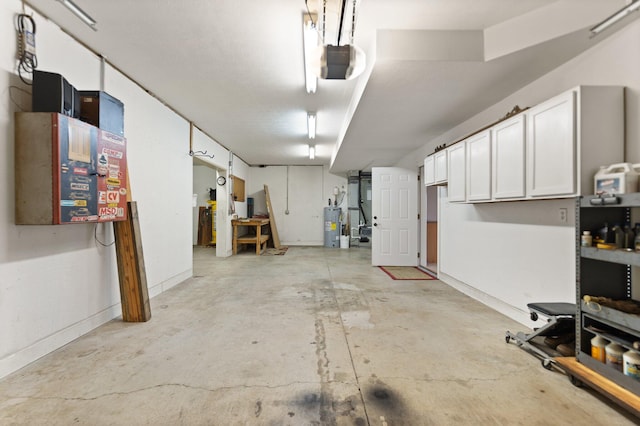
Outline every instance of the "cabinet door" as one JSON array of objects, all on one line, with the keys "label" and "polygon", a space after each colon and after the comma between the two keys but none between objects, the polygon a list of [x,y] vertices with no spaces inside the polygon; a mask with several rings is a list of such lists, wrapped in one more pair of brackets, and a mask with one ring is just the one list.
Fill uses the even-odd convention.
[{"label": "cabinet door", "polygon": [[469,201],[491,200],[491,158],[490,131],[488,130],[466,139],[466,199]]},{"label": "cabinet door", "polygon": [[503,199],[522,198],[525,196],[525,115],[521,114],[494,126],[492,133],[492,180],[493,198],[497,200]]},{"label": "cabinet door", "polygon": [[425,185],[428,186],[435,184],[435,161],[434,154],[425,158],[424,163],[424,177]]},{"label": "cabinet door", "polygon": [[465,189],[466,179],[465,180],[466,172],[466,145],[464,140],[447,149],[449,162],[448,175],[448,197],[450,202],[462,202],[466,200],[466,193]]},{"label": "cabinet door", "polygon": [[571,91],[561,95],[530,109],[527,113],[527,195],[534,197],[570,195],[576,192],[576,163],[575,148],[576,144],[575,129],[575,92]]},{"label": "cabinet door", "polygon": [[446,182],[448,178],[447,150],[443,150],[434,154],[435,162],[435,183],[441,183]]}]

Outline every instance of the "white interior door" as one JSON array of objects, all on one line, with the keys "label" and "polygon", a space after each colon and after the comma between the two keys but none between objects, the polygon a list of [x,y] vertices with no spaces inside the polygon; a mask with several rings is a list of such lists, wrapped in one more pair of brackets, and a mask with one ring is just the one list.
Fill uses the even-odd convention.
[{"label": "white interior door", "polygon": [[418,212],[417,208],[418,188],[417,172],[404,169],[392,167],[373,167],[372,172],[372,225],[372,266],[416,266],[418,262],[417,252],[418,242]]}]

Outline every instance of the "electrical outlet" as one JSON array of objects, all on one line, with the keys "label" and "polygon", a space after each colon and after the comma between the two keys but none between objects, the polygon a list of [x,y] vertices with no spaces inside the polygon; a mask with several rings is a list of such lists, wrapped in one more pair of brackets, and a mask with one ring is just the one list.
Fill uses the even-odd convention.
[{"label": "electrical outlet", "polygon": [[559,218],[560,222],[565,223],[567,223],[568,219],[568,212],[567,208],[560,208],[559,211]]}]

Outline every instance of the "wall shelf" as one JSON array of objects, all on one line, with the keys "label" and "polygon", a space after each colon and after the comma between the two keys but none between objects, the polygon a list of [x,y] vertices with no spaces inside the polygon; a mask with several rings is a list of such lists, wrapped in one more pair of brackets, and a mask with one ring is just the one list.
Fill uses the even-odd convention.
[{"label": "wall shelf", "polygon": [[599,249],[595,247],[584,247],[580,246],[582,230],[596,231],[606,223],[610,225],[630,222],[634,208],[640,208],[640,192],[631,194],[622,194],[607,198],[612,204],[604,204],[602,198],[595,196],[578,197],[576,204],[576,294],[579,311],[579,318],[576,325],[576,360],[597,374],[601,375],[638,396],[640,392],[640,381],[621,372],[591,357],[591,338],[598,335],[611,342],[615,342],[629,349],[633,349],[633,343],[640,340],[640,315],[631,314],[594,302],[587,303],[583,299],[585,295],[609,298],[620,302],[631,299],[634,266],[640,266],[640,253],[632,251]]}]

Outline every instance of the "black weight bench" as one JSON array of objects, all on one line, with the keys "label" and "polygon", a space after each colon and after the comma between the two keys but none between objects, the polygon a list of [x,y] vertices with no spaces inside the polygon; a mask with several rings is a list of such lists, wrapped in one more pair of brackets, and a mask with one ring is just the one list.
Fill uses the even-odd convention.
[{"label": "black weight bench", "polygon": [[526,334],[522,331],[515,334],[508,331],[506,333],[505,339],[508,344],[512,339],[519,346],[539,357],[542,361],[543,368],[551,369],[554,356],[556,356],[551,348],[547,348],[542,345],[534,343],[532,340],[539,336],[557,336],[570,333],[575,333],[575,321],[577,310],[576,304],[568,303],[531,303],[526,305],[530,312],[530,317],[532,321],[537,321],[540,316],[548,318],[547,323],[542,327],[535,329],[532,333]]}]

